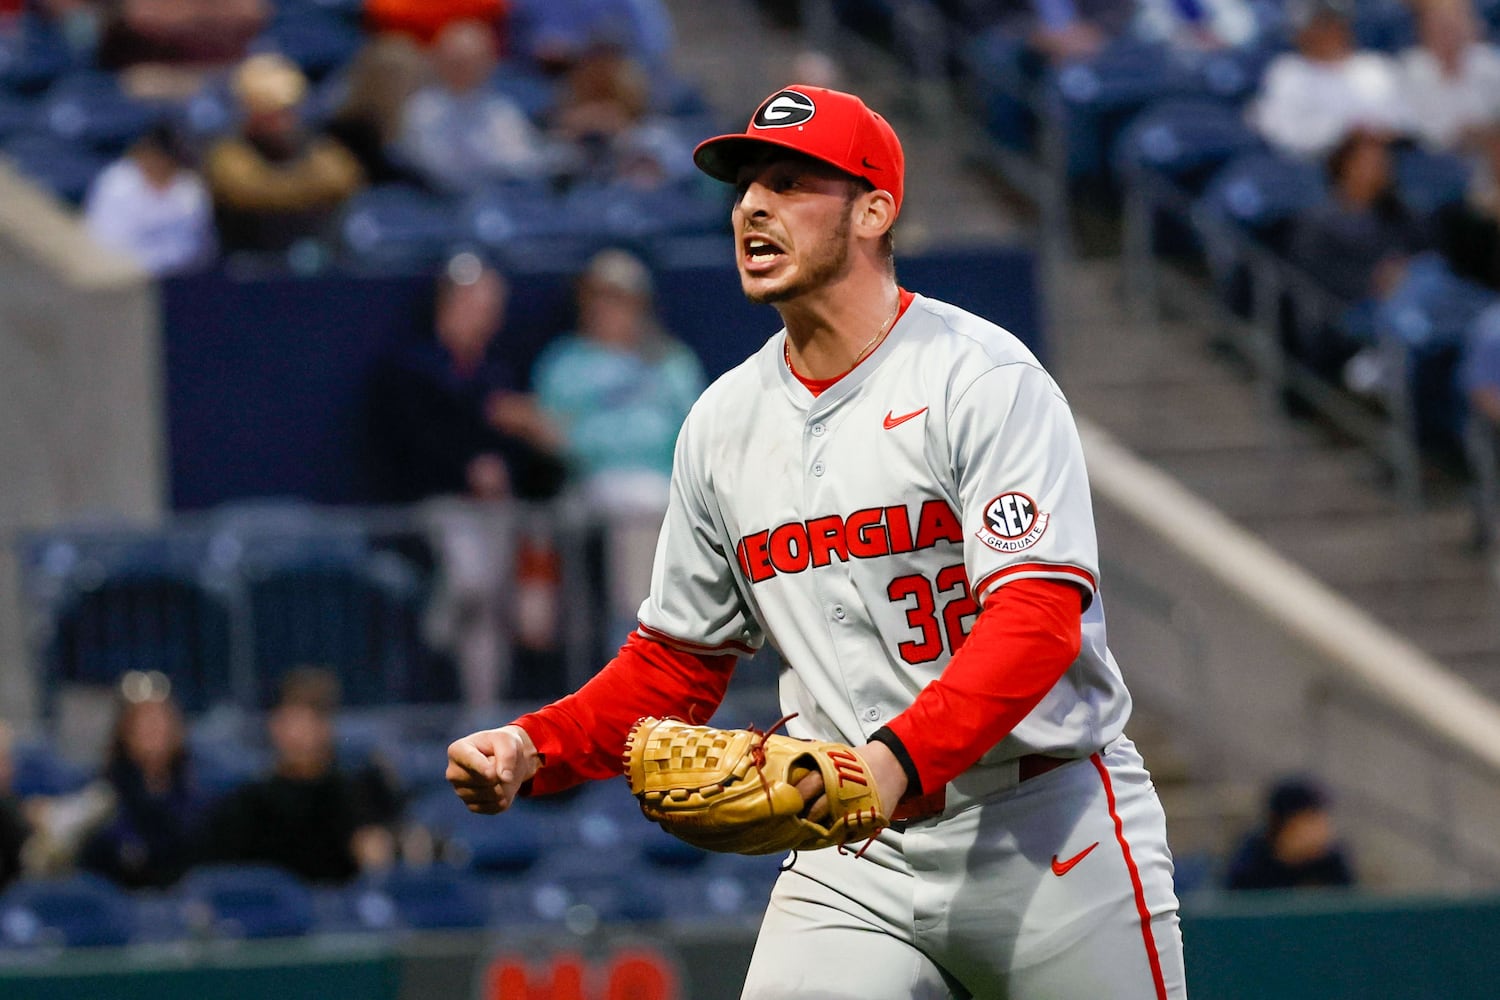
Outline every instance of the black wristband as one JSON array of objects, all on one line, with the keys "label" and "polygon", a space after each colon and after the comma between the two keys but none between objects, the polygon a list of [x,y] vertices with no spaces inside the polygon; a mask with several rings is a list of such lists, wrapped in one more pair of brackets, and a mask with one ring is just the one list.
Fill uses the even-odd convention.
[{"label": "black wristband", "polygon": [[883,726],[869,737],[872,742],[879,742],[887,746],[896,758],[907,778],[908,784],[903,799],[923,794],[920,777],[913,761],[901,740],[887,727]]}]

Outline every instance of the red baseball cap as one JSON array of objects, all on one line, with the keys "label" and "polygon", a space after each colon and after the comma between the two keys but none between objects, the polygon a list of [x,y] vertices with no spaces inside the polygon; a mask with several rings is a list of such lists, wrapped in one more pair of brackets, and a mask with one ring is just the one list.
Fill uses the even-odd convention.
[{"label": "red baseball cap", "polygon": [[891,194],[899,215],[904,191],[904,154],[897,136],[887,121],[855,95],[823,88],[795,85],[770,95],[757,109],[744,132],[709,138],[696,147],[693,161],[702,171],[719,180],[734,184],[740,167],[769,146],[791,149],[832,165]]}]

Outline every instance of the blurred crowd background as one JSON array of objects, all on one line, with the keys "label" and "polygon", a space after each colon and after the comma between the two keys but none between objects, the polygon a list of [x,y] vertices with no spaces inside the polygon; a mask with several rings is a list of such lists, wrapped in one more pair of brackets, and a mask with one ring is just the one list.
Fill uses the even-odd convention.
[{"label": "blurred crowd background", "polygon": [[[55,199],[98,248],[129,258],[157,287],[175,346],[198,337],[196,374],[224,358],[208,342],[215,312],[260,324],[227,332],[243,343],[313,337],[288,301],[352,315],[362,298],[383,313],[346,373],[336,421],[358,445],[357,468],[336,498],[280,487],[333,475],[310,446],[298,468],[213,464],[230,441],[319,437],[318,427],[176,426],[173,516],[155,525],[31,524],[19,540],[36,707],[0,713],[0,915],[0,948],[355,929],[657,919],[674,897],[732,919],[757,917],[774,863],[702,857],[639,823],[623,787],[588,789],[499,822],[471,818],[441,782],[446,740],[583,681],[627,635],[647,585],[676,433],[695,397],[720,369],[729,313],[728,192],[691,167],[695,142],[741,125],[761,93],[716,105],[708,81],[684,77],[673,5],[654,0],[0,0],[0,158]],[[801,83],[841,86],[852,53],[877,60],[887,92],[901,79],[907,117],[940,106],[966,124],[965,149],[1040,214],[1043,264],[1090,251],[1084,215],[1122,229],[1143,290],[1163,262],[1186,274],[1218,311],[1263,332],[1249,359],[1275,373],[1278,402],[1291,417],[1335,421],[1352,406],[1394,477],[1441,475],[1471,497],[1471,545],[1488,546],[1496,522],[1495,449],[1500,403],[1500,3],[1483,0],[769,0],[744,6],[789,49]],[[1180,865],[1182,890],[1350,885],[1359,879],[1317,778],[1289,774]],[[775,655],[745,665],[735,709],[773,717]],[[173,364],[192,352],[167,352],[168,395],[210,413]],[[208,469],[250,469],[243,481],[183,480],[184,455]],[[913,231],[942,232],[918,195]],[[312,376],[286,391],[316,398],[327,389]],[[998,233],[981,254],[1014,250]]]}]

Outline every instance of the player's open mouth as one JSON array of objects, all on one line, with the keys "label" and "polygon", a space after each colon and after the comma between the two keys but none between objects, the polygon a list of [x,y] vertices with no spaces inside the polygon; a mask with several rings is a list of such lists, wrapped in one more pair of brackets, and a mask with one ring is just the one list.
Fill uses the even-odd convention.
[{"label": "player's open mouth", "polygon": [[760,236],[748,236],[743,241],[745,267],[750,270],[763,270],[773,266],[776,260],[784,255],[784,251],[774,243]]}]

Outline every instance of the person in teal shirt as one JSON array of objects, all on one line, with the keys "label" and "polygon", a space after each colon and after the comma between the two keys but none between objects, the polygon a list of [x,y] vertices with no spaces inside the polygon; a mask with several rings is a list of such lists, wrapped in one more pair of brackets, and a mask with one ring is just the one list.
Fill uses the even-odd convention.
[{"label": "person in teal shirt", "polygon": [[675,442],[683,420],[706,384],[702,367],[693,351],[663,330],[654,313],[650,272],[639,259],[624,250],[607,249],[594,256],[579,279],[577,329],[550,342],[534,365],[532,383],[539,405],[560,431],[575,493],[601,522],[606,600],[612,629],[622,639],[634,626],[637,607],[647,593],[657,531],[666,506]]}]

